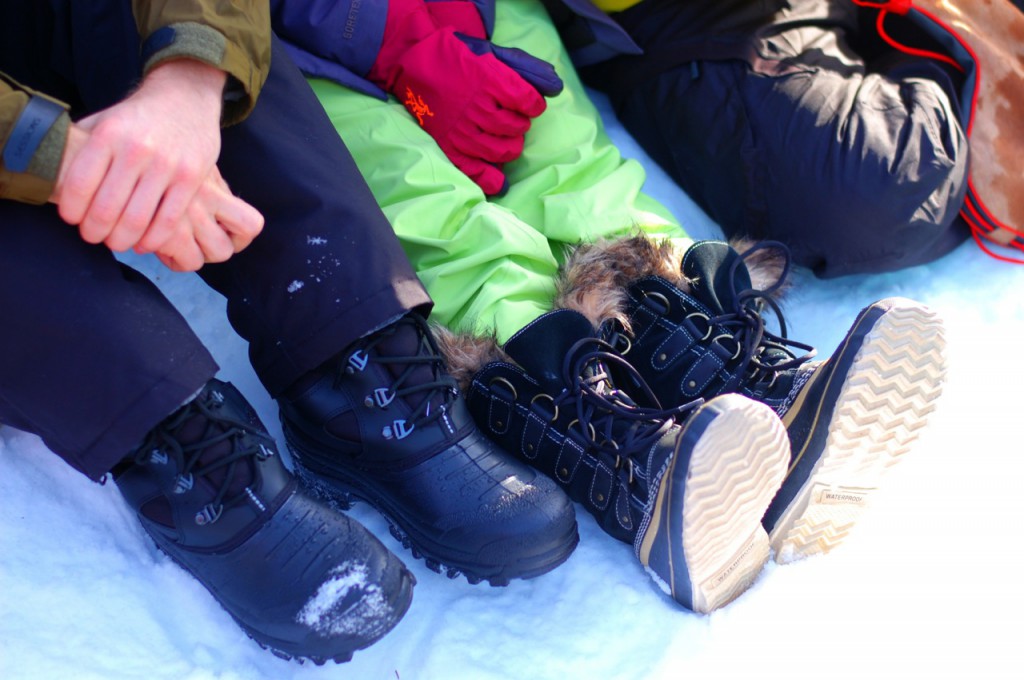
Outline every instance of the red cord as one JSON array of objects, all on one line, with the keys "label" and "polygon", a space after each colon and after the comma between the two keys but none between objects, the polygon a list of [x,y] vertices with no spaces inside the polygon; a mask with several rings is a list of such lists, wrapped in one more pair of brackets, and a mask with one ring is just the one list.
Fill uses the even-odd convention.
[{"label": "red cord", "polygon": [[[911,9],[915,9],[952,35],[969,55],[976,65],[970,111],[966,133],[969,138],[972,131],[981,79],[981,62],[974,50],[956,32],[940,19],[926,10],[913,7],[913,0],[889,0],[885,2],[872,2],[864,0],[852,0],[855,5],[879,9],[876,27],[881,38],[894,49],[913,55],[937,60],[951,65],[961,72],[965,71],[964,67],[947,55],[936,52],[914,48],[900,43],[891,37],[884,28],[884,21],[889,12],[905,16]],[[970,200],[966,200],[960,214],[970,226],[974,238],[982,250],[994,258],[1004,261],[1024,264],[1024,260],[1000,256],[990,250],[982,243],[982,239],[991,240],[988,234],[998,228],[1014,235],[1014,239],[1006,247],[1024,251],[1024,232],[1011,227],[994,217],[974,190],[972,181],[968,177],[968,190]],[[996,225],[987,229],[983,225]]]}]

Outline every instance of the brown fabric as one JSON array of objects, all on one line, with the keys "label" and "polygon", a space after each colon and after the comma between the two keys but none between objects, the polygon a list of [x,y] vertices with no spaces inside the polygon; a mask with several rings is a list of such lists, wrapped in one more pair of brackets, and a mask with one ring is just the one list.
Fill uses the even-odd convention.
[{"label": "brown fabric", "polygon": [[[270,59],[270,20],[268,3],[237,0],[133,0],[133,9],[141,38],[143,43],[158,30],[172,25],[176,29],[173,43],[153,55],[144,66],[144,73],[167,60],[182,58],[193,58],[223,69],[241,89],[243,94],[238,100],[228,99],[225,103],[225,125],[242,120],[252,109],[269,71]],[[218,53],[210,51],[212,33],[223,35],[223,50]]]},{"label": "brown fabric", "polygon": [[[0,199],[9,199],[32,204],[44,204],[52,193],[67,136],[67,129],[70,121],[66,112],[52,126],[35,151],[27,172],[17,173],[9,171],[0,159]],[[40,96],[65,106],[61,102],[22,86],[0,72],[0,152],[5,148],[14,125],[32,96]]]}]

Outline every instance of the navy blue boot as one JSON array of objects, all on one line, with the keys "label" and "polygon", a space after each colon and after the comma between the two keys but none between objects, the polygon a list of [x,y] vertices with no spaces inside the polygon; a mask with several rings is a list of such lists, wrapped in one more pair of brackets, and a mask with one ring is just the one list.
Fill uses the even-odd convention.
[{"label": "navy blue boot", "polygon": [[448,373],[426,321],[413,313],[349,347],[334,361],[300,381],[279,403],[285,436],[301,478],[314,489],[343,504],[355,499],[367,501],[385,515],[395,536],[436,571],[445,571],[450,578],[462,573],[474,584],[484,579],[492,585],[507,585],[511,579],[542,575],[565,561],[579,542],[573,504],[555,484],[497,447],[480,433],[465,407],[464,399]]},{"label": "navy blue boot", "polygon": [[630,371],[628,364],[600,339],[584,316],[568,309],[543,315],[511,338],[503,348],[509,360],[487,363],[474,375],[467,398],[471,412],[485,432],[509,451],[551,477],[590,512],[608,534],[633,546],[637,558],[660,587],[682,605],[696,612],[709,612],[733,600],[751,584],[769,557],[768,538],[759,521],[783,478],[790,451],[782,424],[770,408],[737,395],[670,409],[642,408],[614,384],[610,370]]},{"label": "navy blue boot", "polygon": [[[604,337],[623,352],[661,403],[669,405],[731,393],[739,393],[772,407],[785,423],[793,450],[788,477],[763,519],[778,561],[785,562],[832,549],[846,538],[880,484],[885,471],[908,452],[935,407],[945,373],[944,332],[941,320],[923,304],[897,297],[874,303],[860,313],[836,352],[825,361],[813,361],[813,348],[787,338],[785,322],[773,297],[785,279],[789,262],[782,244],[760,244],[742,256],[723,241],[696,242],[674,264],[640,237],[604,249],[603,255],[593,248],[578,254],[566,267],[572,282],[591,280],[596,262],[602,271],[632,271],[633,279],[615,281],[622,304],[610,304],[602,328]],[[591,290],[565,285],[565,300],[609,297]],[[779,332],[770,332],[764,315],[770,307],[778,321]],[[647,251],[655,261],[638,265],[635,253]],[[763,290],[753,286],[752,273],[766,280]],[[782,259],[764,259],[772,251]]]},{"label": "navy blue boot", "polygon": [[414,580],[403,564],[361,525],[306,494],[282,464],[274,444],[250,406],[232,385],[211,379],[200,394],[154,429],[133,455],[114,470],[114,481],[158,547],[193,574],[256,642],[285,658],[309,659],[317,663],[348,661],[354,651],[369,646],[396,625],[410,605]]}]

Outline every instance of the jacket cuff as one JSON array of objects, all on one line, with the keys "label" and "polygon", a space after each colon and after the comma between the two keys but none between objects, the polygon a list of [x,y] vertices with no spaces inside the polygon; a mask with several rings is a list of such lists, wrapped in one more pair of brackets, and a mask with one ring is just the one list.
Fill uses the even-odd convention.
[{"label": "jacket cuff", "polygon": [[196,60],[226,71],[229,77],[225,86],[222,125],[228,125],[241,121],[250,113],[255,104],[257,94],[263,83],[264,74],[253,64],[247,53],[242,47],[231,42],[219,31],[206,25],[194,22],[185,22],[167,25],[156,30],[143,42],[142,49],[143,75],[147,74],[154,68],[168,61],[186,58]]},{"label": "jacket cuff", "polygon": [[71,119],[64,105],[49,98],[34,95],[29,100],[11,130],[2,152],[3,163],[0,169],[0,197],[37,205],[45,204],[52,194],[62,160]]}]

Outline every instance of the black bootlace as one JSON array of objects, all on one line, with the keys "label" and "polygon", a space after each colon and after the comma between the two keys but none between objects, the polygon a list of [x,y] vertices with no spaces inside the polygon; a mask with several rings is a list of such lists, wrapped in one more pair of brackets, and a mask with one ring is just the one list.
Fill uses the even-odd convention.
[{"label": "black bootlace", "polygon": [[[136,453],[134,462],[142,464],[151,462],[154,455],[166,455],[175,459],[180,467],[175,490],[182,493],[193,487],[196,479],[204,477],[213,480],[213,473],[223,469],[222,474],[218,474],[217,492],[197,516],[196,523],[207,524],[215,522],[225,510],[243,501],[247,495],[244,487],[229,497],[240,464],[254,457],[264,459],[274,454],[275,444],[269,435],[253,426],[225,416],[220,412],[223,398],[214,388],[201,394],[169,417],[151,431]],[[183,445],[180,440],[181,430],[195,418],[202,418],[204,431],[197,440]],[[209,451],[224,442],[230,442],[230,450],[222,455],[203,456]]]},{"label": "black bootlace", "polygon": [[[404,398],[408,404],[417,403],[404,423],[407,429],[394,435],[403,439],[418,426],[429,424],[440,418],[459,394],[454,381],[448,374],[444,358],[427,326],[426,320],[411,312],[393,324],[371,335],[348,360],[369,361],[373,348],[399,331],[402,326],[413,326],[417,335],[417,353],[413,355],[400,355],[372,353],[372,361],[385,365],[405,366],[405,368],[389,386],[378,391],[375,398],[380,406],[385,406],[395,398]],[[433,380],[412,382],[414,372],[421,366],[429,366]],[[335,388],[339,385],[345,374],[344,368],[335,378]],[[418,401],[408,398],[417,394],[422,395]]]},{"label": "black bootlace", "polygon": [[[779,306],[772,296],[785,283],[791,268],[791,257],[788,249],[784,244],[774,241],[762,241],[741,254],[730,266],[729,277],[731,297],[735,301],[734,310],[709,319],[710,326],[720,326],[732,329],[728,335],[738,344],[735,356],[741,359],[739,368],[724,389],[728,391],[734,390],[742,380],[752,380],[755,384],[764,383],[772,384],[779,373],[799,366],[816,356],[815,347],[789,339],[784,317]],[[784,267],[777,280],[765,289],[736,290],[736,269],[756,252],[767,248],[778,249],[783,255]],[[765,313],[766,307],[771,309],[779,324],[779,333],[773,333],[766,328]],[[805,354],[798,356],[789,348],[804,350]]]},{"label": "black bootlace", "polygon": [[[617,353],[607,342],[594,338],[585,338],[576,342],[566,354],[562,368],[563,380],[568,387],[551,399],[555,412],[552,420],[557,419],[559,410],[566,407],[574,410],[575,420],[567,427],[570,432],[575,424],[580,426],[580,433],[593,451],[600,455],[618,471],[628,472],[628,483],[633,484],[636,454],[647,450],[662,437],[678,417],[690,412],[702,403],[701,399],[670,408],[662,408],[656,397],[631,364]],[[627,394],[613,385],[608,367],[612,364],[629,375],[653,407],[641,407]]]}]

